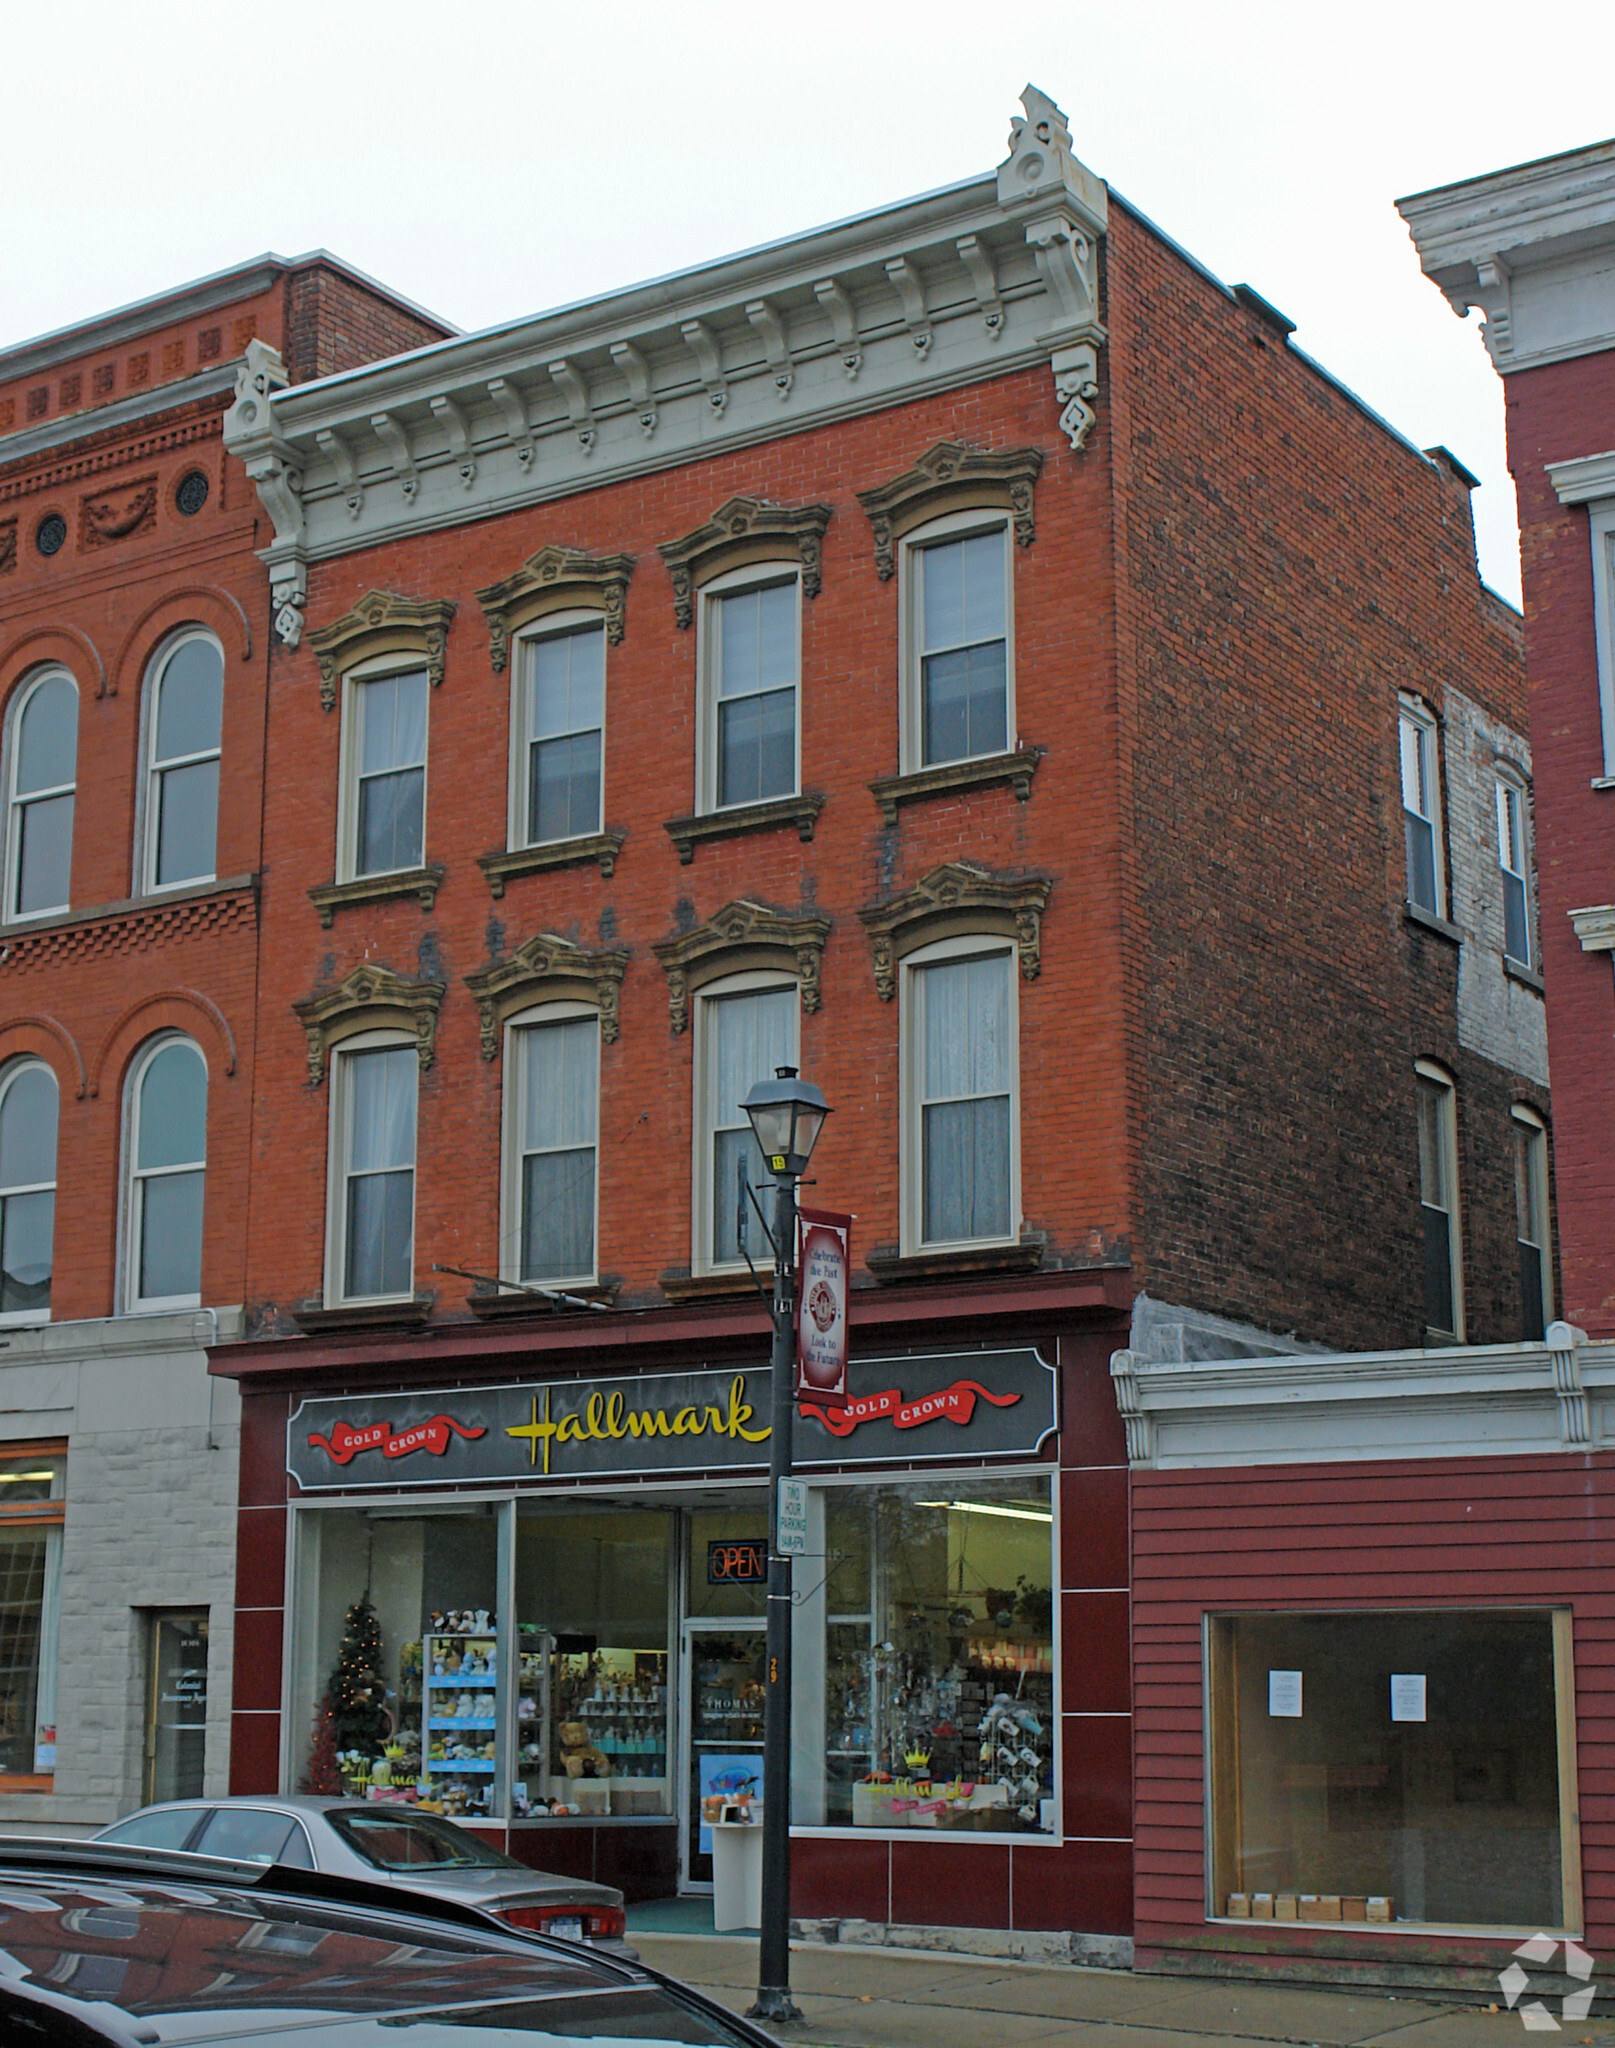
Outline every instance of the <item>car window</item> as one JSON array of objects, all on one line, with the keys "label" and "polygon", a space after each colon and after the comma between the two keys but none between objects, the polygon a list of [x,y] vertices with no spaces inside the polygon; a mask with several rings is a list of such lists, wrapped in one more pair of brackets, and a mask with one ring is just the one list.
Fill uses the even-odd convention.
[{"label": "car window", "polygon": [[348,1845],[375,1868],[391,1871],[482,1867],[523,1868],[467,1831],[431,1816],[408,1812],[398,1807],[380,1807],[373,1813],[354,1810],[333,1811],[326,1817]]},{"label": "car window", "polygon": [[190,1808],[161,1808],[137,1814],[103,1831],[100,1840],[159,1849],[182,1849],[204,1815],[204,1809]]},{"label": "car window", "polygon": [[281,1867],[304,1869],[312,1869],[316,1867],[307,1833],[302,1824],[294,1822],[291,1830],[276,1859]]},{"label": "car window", "polygon": [[199,1853],[245,1861],[269,1864],[276,1862],[295,1823],[285,1814],[249,1807],[221,1806],[214,1811],[194,1846]]}]

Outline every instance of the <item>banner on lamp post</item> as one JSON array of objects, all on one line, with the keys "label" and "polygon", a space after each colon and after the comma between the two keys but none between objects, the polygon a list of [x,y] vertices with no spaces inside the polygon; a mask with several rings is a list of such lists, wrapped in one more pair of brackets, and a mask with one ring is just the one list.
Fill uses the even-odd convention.
[{"label": "banner on lamp post", "polygon": [[797,1271],[800,1275],[795,1376],[796,1400],[810,1401],[827,1410],[847,1407],[848,1307],[851,1215],[802,1209],[798,1211]]}]

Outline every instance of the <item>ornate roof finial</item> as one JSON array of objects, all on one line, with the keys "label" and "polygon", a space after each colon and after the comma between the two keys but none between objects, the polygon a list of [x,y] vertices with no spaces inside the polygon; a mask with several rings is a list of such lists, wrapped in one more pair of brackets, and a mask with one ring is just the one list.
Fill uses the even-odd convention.
[{"label": "ornate roof finial", "polygon": [[1020,205],[1068,192],[1101,216],[1099,225],[1102,229],[1103,185],[1073,156],[1071,132],[1064,113],[1044,92],[1029,83],[1021,96],[1024,113],[1013,117],[1009,139],[1010,154],[997,172],[998,199],[1001,206]]}]

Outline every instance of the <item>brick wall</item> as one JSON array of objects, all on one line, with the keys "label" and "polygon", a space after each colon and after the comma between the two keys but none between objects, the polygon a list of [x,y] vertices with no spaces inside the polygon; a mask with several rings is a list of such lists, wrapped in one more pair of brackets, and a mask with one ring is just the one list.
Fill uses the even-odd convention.
[{"label": "brick wall", "polygon": [[1588,514],[1584,507],[1562,507],[1544,471],[1547,464],[1600,452],[1615,444],[1615,350],[1510,375],[1505,384],[1510,464],[1518,492],[1530,686],[1544,971],[1549,994],[1549,1041],[1560,1106],[1555,1162],[1566,1316],[1595,1336],[1615,1335],[1615,992],[1609,955],[1583,953],[1567,915],[1570,909],[1608,903],[1615,894],[1615,792],[1591,786],[1606,773],[1600,727]]},{"label": "brick wall", "polygon": [[287,274],[283,356],[293,383],[308,381],[413,349],[444,337],[449,330],[427,316],[402,305],[349,274],[324,263],[314,263]]},{"label": "brick wall", "polygon": [[[1121,785],[1132,850],[1127,917],[1138,938],[1130,993],[1145,1234],[1139,1263],[1152,1295],[1345,1347],[1419,1343],[1423,1329],[1413,1067],[1422,1054],[1460,1068],[1455,945],[1404,929],[1405,876],[1397,745],[1397,690],[1417,691],[1440,716],[1457,696],[1499,725],[1522,731],[1526,707],[1517,621],[1478,584],[1466,496],[1447,464],[1425,461],[1289,348],[1277,332],[1117,207],[1109,239],[1109,410],[1115,441]],[[1488,1165],[1465,1190],[1472,1262],[1514,1261],[1512,1200],[1489,1163],[1510,1155],[1502,1073],[1460,1095],[1467,1158]],[[1488,1273],[1470,1283],[1472,1339],[1517,1336]],[[1493,1066],[1516,1053],[1498,1037]],[[1449,834],[1454,859],[1470,842]]]}]

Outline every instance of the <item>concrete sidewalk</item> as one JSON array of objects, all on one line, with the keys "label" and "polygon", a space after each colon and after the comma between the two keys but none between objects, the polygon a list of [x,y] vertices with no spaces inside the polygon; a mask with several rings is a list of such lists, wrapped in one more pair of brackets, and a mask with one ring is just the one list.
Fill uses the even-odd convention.
[{"label": "concrete sidewalk", "polygon": [[[899,1950],[792,1944],[792,1989],[805,2021],[775,2030],[781,2040],[846,2048],[1143,2048],[1190,2048],[1213,2041],[1221,2048],[1294,2048],[1511,2048],[1529,2038],[1519,2016],[1412,2000],[1285,1985],[1229,1984],[1074,1967],[1053,1968]],[[742,2012],[756,1994],[756,1938],[634,1934],[631,1938],[647,1963],[702,1988],[733,2010]],[[1559,2042],[1615,2048],[1611,2021],[1594,2019],[1558,2032]]]}]

